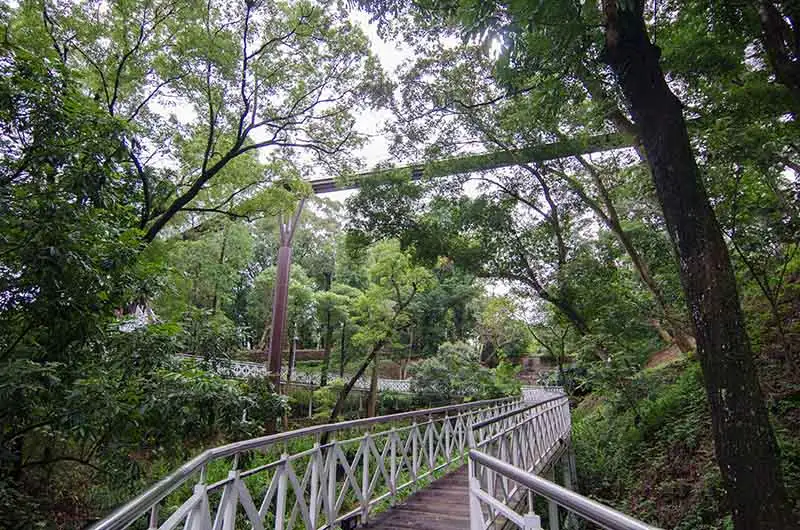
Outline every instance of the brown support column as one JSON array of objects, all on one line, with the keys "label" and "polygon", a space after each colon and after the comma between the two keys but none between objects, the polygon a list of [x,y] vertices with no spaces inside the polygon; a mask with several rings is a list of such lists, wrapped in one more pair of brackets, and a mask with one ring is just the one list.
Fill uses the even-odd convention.
[{"label": "brown support column", "polygon": [[270,378],[275,388],[276,392],[281,393],[280,377],[282,358],[282,349],[286,320],[288,300],[288,291],[291,262],[291,244],[298,221],[306,199],[302,199],[292,217],[291,221],[284,223],[279,215],[280,245],[278,253],[277,266],[273,299],[272,322],[268,356],[268,364],[270,372]]},{"label": "brown support column", "polygon": [[280,393],[280,377],[282,358],[282,348],[286,318],[289,276],[291,261],[291,246],[284,246],[283,241],[278,253],[277,267],[273,300],[271,335],[269,347],[269,361],[270,377],[276,390]]}]

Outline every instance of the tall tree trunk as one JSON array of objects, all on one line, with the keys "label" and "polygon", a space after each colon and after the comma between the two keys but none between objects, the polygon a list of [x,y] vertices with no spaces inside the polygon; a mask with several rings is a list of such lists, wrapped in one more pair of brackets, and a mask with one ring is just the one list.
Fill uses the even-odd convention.
[{"label": "tall tree trunk", "polygon": [[669,89],[659,63],[660,50],[649,41],[644,21],[642,2],[624,3],[613,0],[603,0],[606,23],[605,59],[614,72],[630,107],[634,121],[639,129],[669,232],[679,254],[681,279],[689,310],[693,320],[706,391],[710,402],[716,454],[733,512],[734,527],[738,530],[795,529],[779,462],[779,452],[760,387],[739,301],[735,277],[721,232],[707,196],[692,152],[680,102]]},{"label": "tall tree trunk", "polygon": [[[324,354],[321,372],[320,385],[322,387],[327,386],[328,374],[330,370],[331,356],[331,348],[333,337],[333,331],[331,325],[331,313],[330,302],[329,300],[325,312],[326,318],[324,340]],[[325,282],[325,286],[324,291],[328,292],[330,290],[332,281],[332,272],[324,272]]]},{"label": "tall tree trunk", "polygon": [[767,54],[768,60],[778,81],[788,88],[794,100],[795,110],[800,109],[800,26],[800,7],[794,1],[778,2],[767,0],[760,0],[759,5],[759,14],[762,30],[762,41]]},{"label": "tall tree trunk", "polygon": [[346,343],[346,322],[343,322],[342,327],[341,336],[340,353],[339,374],[340,378],[344,378],[345,363],[346,357],[345,351]]},{"label": "tall tree trunk", "polygon": [[[224,263],[225,253],[226,249],[227,235],[227,224],[223,232],[220,253],[218,263],[221,267]],[[212,305],[212,315],[216,314],[218,307],[218,295],[219,283],[215,279],[214,291]]]},{"label": "tall tree trunk", "polygon": [[280,237],[280,244],[278,252],[272,310],[272,323],[270,327],[270,339],[268,355],[268,363],[271,380],[277,393],[281,393],[280,381],[284,333],[286,323],[288,300],[288,292],[292,252],[291,243],[305,203],[305,199],[301,199],[290,221],[284,222],[283,216],[279,214],[278,221]]},{"label": "tall tree trunk", "polygon": [[278,253],[275,283],[273,298],[272,321],[270,329],[270,338],[268,354],[268,362],[270,373],[270,379],[277,393],[281,393],[281,386],[280,381],[283,347],[285,335],[284,331],[286,324],[288,292],[292,250],[290,244],[280,246]]},{"label": "tall tree trunk", "polygon": [[377,353],[373,360],[373,362],[370,385],[370,390],[368,402],[367,413],[368,417],[373,417],[377,415],[378,380],[378,357]]}]

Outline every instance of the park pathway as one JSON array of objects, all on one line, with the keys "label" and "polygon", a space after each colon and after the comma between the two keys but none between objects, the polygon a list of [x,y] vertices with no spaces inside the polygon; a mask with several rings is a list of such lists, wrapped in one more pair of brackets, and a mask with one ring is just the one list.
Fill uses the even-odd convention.
[{"label": "park pathway", "polygon": [[462,467],[433,482],[425,488],[411,495],[408,499],[377,516],[375,521],[367,526],[376,530],[444,530],[465,529],[469,528],[469,491],[467,466]]}]

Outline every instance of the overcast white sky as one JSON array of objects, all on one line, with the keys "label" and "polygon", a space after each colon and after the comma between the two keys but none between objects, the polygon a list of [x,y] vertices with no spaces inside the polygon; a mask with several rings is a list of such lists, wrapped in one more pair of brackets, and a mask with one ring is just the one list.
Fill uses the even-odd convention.
[{"label": "overcast white sky", "polygon": [[[357,131],[370,137],[369,141],[356,155],[363,159],[367,168],[372,168],[383,162],[390,161],[389,150],[389,142],[382,132],[383,127],[392,117],[392,113],[387,110],[364,112],[357,117],[356,126]],[[412,51],[402,48],[399,43],[385,41],[378,36],[376,26],[369,23],[369,15],[362,11],[354,10],[350,16],[351,20],[360,27],[369,38],[372,50],[378,58],[384,70],[392,80],[397,80],[397,71],[404,61],[412,57]],[[353,189],[326,194],[325,198],[341,201],[356,192]]]}]

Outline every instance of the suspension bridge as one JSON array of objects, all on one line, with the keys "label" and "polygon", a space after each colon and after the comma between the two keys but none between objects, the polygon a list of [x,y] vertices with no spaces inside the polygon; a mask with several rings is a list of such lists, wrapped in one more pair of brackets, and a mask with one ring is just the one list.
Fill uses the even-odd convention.
[{"label": "suspension bridge", "polygon": [[93,526],[93,530],[120,530],[128,528],[203,530],[284,530],[303,529],[308,530],[370,528],[385,530],[453,530],[599,528],[615,530],[642,530],[654,528],[572,491],[576,468],[570,441],[571,419],[568,399],[561,389],[552,387],[524,387],[521,398],[483,401],[309,427],[230,444],[206,450]]}]

